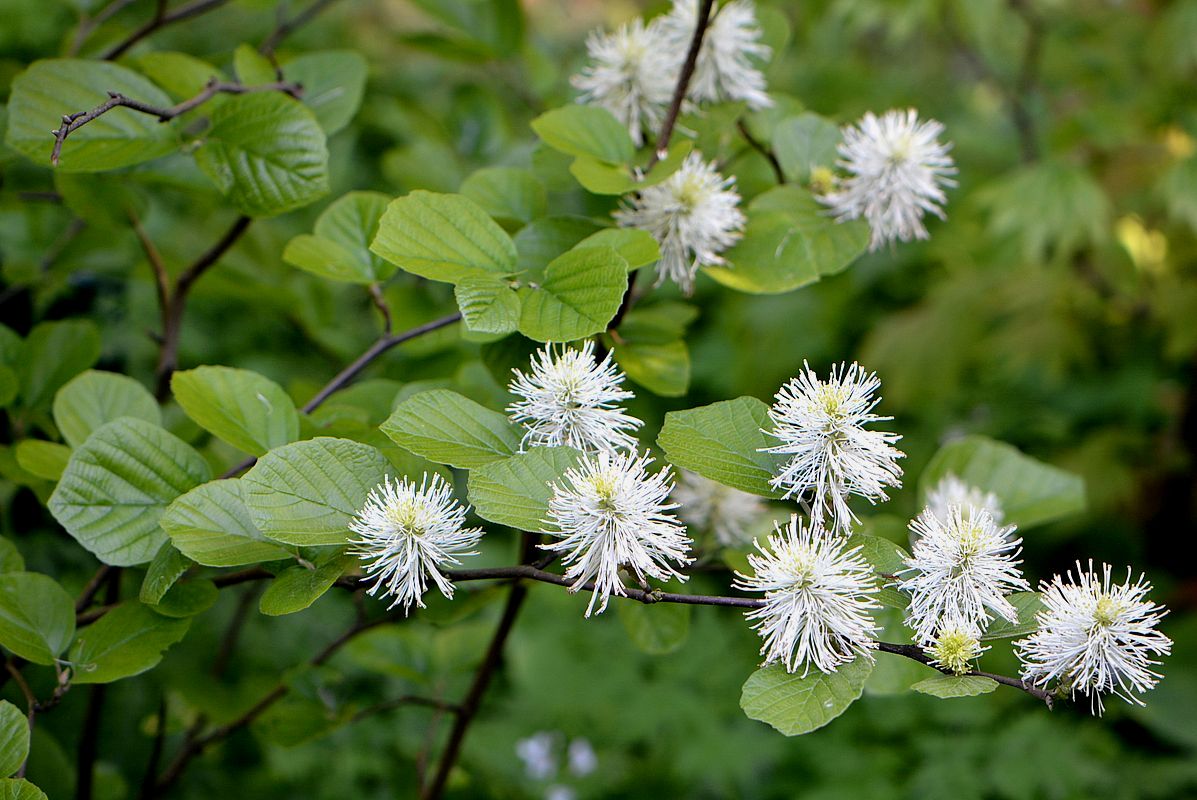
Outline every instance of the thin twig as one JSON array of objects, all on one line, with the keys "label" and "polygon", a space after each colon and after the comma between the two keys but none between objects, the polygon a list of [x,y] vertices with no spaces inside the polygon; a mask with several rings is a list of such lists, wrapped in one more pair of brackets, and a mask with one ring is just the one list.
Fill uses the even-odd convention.
[{"label": "thin twig", "polygon": [[259,52],[268,57],[272,56],[281,41],[308,23],[337,0],[315,0],[308,7],[294,17],[281,20],[259,47]]},{"label": "thin twig", "polygon": [[164,747],[167,724],[167,698],[164,693],[160,699],[157,715],[155,735],[150,756],[144,771],[139,791],[139,800],[151,800],[154,795],[156,778]]},{"label": "thin twig", "polygon": [[[34,730],[36,717],[39,707],[36,697],[21,673],[7,658],[5,663],[7,670],[20,689],[25,699],[27,707],[27,723],[31,736]],[[28,756],[24,759],[15,774],[16,779],[23,778],[25,774]]]},{"label": "thin twig", "polygon": [[164,2],[158,4],[154,16],[104,53],[102,58],[109,61],[117,59],[137,43],[161,29],[178,22],[198,16],[218,8],[228,2],[228,0],[195,0],[167,13]]},{"label": "thin twig", "polygon": [[[98,26],[135,1],[136,0],[113,0],[92,17],[82,16],[66,55],[73,57],[77,54],[86,40]],[[160,7],[163,0],[159,0]]]},{"label": "thin twig", "polygon": [[381,315],[383,322],[384,335],[390,335],[392,332],[392,316],[390,308],[382,291],[380,286],[376,283],[371,283],[368,288],[369,294],[372,302]]},{"label": "thin twig", "polygon": [[736,121],[737,128],[749,146],[763,156],[768,162],[779,185],[786,183],[786,177],[779,161],[772,148],[766,146],[755,137],[748,128],[745,122],[742,118]]},{"label": "thin twig", "polygon": [[671,138],[688,90],[689,84],[694,72],[701,47],[711,16],[713,0],[703,0],[699,5],[696,27],[676,83],[672,99],[657,140],[654,151],[645,169],[650,169],[660,160],[667,156]]},{"label": "thin twig", "polygon": [[361,710],[354,714],[350,722],[355,723],[368,717],[406,706],[421,706],[435,709],[439,711],[456,714],[460,712],[461,705],[435,698],[413,695],[404,695],[374,705]]},{"label": "thin twig", "polygon": [[95,596],[103,585],[112,567],[103,564],[89,580],[85,586],[76,602],[75,608],[77,612],[81,612],[91,604]]},{"label": "thin twig", "polygon": [[[1051,708],[1054,700],[1053,694],[1020,679],[998,674],[977,670],[973,670],[963,675],[968,676],[987,678],[1000,684],[1019,689],[1041,701]],[[950,675],[956,674],[948,670],[939,668],[917,645],[876,642],[879,651],[905,657],[936,669],[945,674]]]}]

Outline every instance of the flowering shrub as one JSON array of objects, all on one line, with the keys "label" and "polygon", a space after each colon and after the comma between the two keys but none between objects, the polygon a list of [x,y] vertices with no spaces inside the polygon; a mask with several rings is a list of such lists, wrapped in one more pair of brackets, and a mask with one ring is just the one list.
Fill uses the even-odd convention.
[{"label": "flowering shrub", "polygon": [[[1131,718],[1174,746],[1197,746],[1186,724],[1148,705],[1174,649],[1161,594],[1127,560],[1138,551],[1087,533],[1128,501],[1124,467],[1098,458],[1132,448],[1115,430],[1067,458],[1035,440],[1141,402],[1141,362],[1165,372],[1197,350],[1191,331],[1194,212],[1192,141],[1178,120],[1155,120],[1163,210],[1122,215],[1112,256],[1105,223],[1112,201],[1079,159],[1134,135],[1123,127],[1049,158],[1039,75],[1052,22],[1082,24],[1051,3],[945,4],[951,56],[983,73],[971,112],[995,106],[1019,152],[981,152],[977,122],[931,92],[888,87],[878,67],[861,71],[876,87],[832,93],[786,73],[836,30],[915,37],[887,4],[834,2],[815,11],[750,0],[678,0],[546,46],[553,10],[509,1],[429,0],[336,12],[330,0],[276,13],[209,0],[145,9],[116,0],[20,44],[0,33],[6,101],[0,215],[4,323],[0,328],[1,487],[7,507],[0,547],[0,797],[284,796],[286,780],[240,762],[261,761],[320,797],[381,779],[385,796],[628,796],[635,755],[660,723],[675,734],[644,771],[651,776],[735,761],[721,787],[731,794],[792,796],[792,785],[757,786],[778,738],[819,731],[868,695],[1020,703],[1032,745],[1073,727],[1094,737],[1111,695],[1131,705]],[[1129,355],[1114,341],[1100,355],[1124,387],[1089,405],[1054,400],[1090,345],[1074,314],[1144,326]],[[988,38],[1000,20],[1026,29],[1013,79],[989,65],[1008,44]],[[558,703],[555,717],[532,719],[497,697]],[[712,788],[666,775],[652,794],[695,796]],[[621,694],[586,695],[629,664],[640,671]],[[1194,397],[1170,425],[1191,459]],[[1193,3],[1178,3],[1158,25],[1194,31]],[[686,677],[652,678],[688,642]],[[1195,63],[1178,44],[1161,72],[1191,75]],[[858,303],[852,281],[902,284]],[[919,735],[951,736],[948,716],[919,722]],[[325,49],[327,26],[340,25],[353,49]],[[643,657],[610,645],[611,616]],[[390,743],[386,757],[348,731],[366,729]],[[594,706],[619,714],[616,724],[586,729]],[[384,43],[421,13],[433,27]],[[1007,155],[1022,165],[972,190]],[[618,751],[618,728],[641,720],[635,742]],[[236,755],[251,730],[265,758]],[[1054,138],[1099,127],[1081,115]],[[1174,772],[1175,787],[1197,785],[1191,764]],[[1049,794],[1087,797],[1081,779]],[[1027,391],[983,393],[1003,377]],[[744,754],[721,732],[741,724]],[[373,764],[344,778],[341,761]]]}]

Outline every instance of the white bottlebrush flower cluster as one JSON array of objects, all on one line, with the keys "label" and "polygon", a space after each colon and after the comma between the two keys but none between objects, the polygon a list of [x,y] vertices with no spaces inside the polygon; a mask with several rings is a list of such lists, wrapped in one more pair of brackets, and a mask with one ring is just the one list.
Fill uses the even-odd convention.
[{"label": "white bottlebrush flower cluster", "polygon": [[957,675],[965,674],[971,670],[974,663],[988,647],[981,645],[981,634],[978,628],[969,622],[958,619],[950,619],[939,626],[933,641],[925,647],[925,651],[934,666]]},{"label": "white bottlebrush flower cluster", "polygon": [[873,636],[877,629],[870,612],[880,606],[871,596],[877,591],[872,568],[863,558],[858,547],[849,547],[845,537],[838,536],[817,525],[806,525],[794,514],[784,529],[778,526],[765,547],[757,544],[760,553],[747,556],[754,573],[750,576],[737,573],[737,588],[765,594],[765,605],[746,614],[764,641],[761,651],[766,663],[781,662],[791,674],[801,668],[804,676],[812,665],[827,674],[861,655],[872,659]]},{"label": "white bottlebrush flower cluster", "polygon": [[847,502],[849,495],[860,495],[872,502],[888,499],[885,488],[900,486],[901,470],[896,461],[904,455],[892,446],[900,437],[896,434],[866,429],[866,425],[892,419],[872,413],[881,398],[874,397],[881,384],[875,373],[867,373],[857,364],[833,366],[828,381],[821,381],[806,363],[801,374],[779,389],[769,415],[774,427],[764,432],[782,442],[764,451],[791,456],[771,482],[773,487],[784,492],[785,499],[796,497],[809,503],[812,522],[820,525],[830,516],[829,527],[847,534],[856,518]]},{"label": "white bottlebrush flower cluster", "polygon": [[644,188],[628,199],[625,207],[613,213],[620,226],[640,228],[652,234],[660,246],[660,258],[657,265],[657,286],[668,279],[677,283],[685,294],[691,293],[698,268],[702,266],[718,266],[726,263],[720,254],[742,237],[746,219],[739,207],[740,197],[735,190],[735,178],[723,178],[712,163],[706,163],[698,152],[691,152],[680,168],[660,184]]},{"label": "white bottlebrush flower cluster", "polygon": [[443,567],[459,564],[458,556],[475,555],[474,549],[482,535],[482,529],[465,527],[467,509],[452,498],[453,488],[439,475],[434,474],[431,479],[425,474],[419,486],[406,478],[394,481],[389,477],[371,491],[363,508],[349,524],[349,529],[359,536],[351,541],[350,553],[361,559],[366,580],[375,580],[374,585],[367,592],[373,596],[380,591],[393,599],[390,608],[402,604],[407,612],[413,604],[424,608],[422,598],[430,579],[446,598],[453,598],[454,586],[441,572]]},{"label": "white bottlebrush flower cluster", "polygon": [[1078,561],[1075,576],[1070,572],[1039,585],[1045,608],[1037,615],[1037,629],[1029,637],[1015,643],[1022,665],[1022,679],[1039,686],[1057,685],[1058,690],[1073,696],[1078,692],[1089,696],[1091,708],[1100,714],[1103,710],[1102,693],[1112,693],[1130,703],[1144,705],[1138,695],[1153,688],[1161,676],[1151,668],[1160,663],[1152,657],[1170,654],[1172,641],[1156,629],[1167,610],[1145,599],[1152,586],[1141,577],[1132,584],[1130,568],[1123,584],[1113,583],[1111,566],[1103,563],[1101,573],[1094,572],[1092,560],[1085,570]]},{"label": "white bottlebrush flower cluster", "polygon": [[837,164],[850,174],[838,182],[837,188],[819,197],[840,221],[864,218],[871,228],[871,251],[893,242],[928,238],[923,218],[927,212],[944,219],[942,207],[946,200],[944,188],[954,186],[955,163],[948,154],[950,147],[938,141],[944,125],[934,120],[920,121],[914,109],[904,111],[892,110],[879,117],[869,112],[857,123],[842,130],[843,139],[838,148],[841,159]]},{"label": "white bottlebrush flower cluster", "polygon": [[678,515],[691,529],[709,530],[722,546],[735,546],[748,542],[750,526],[765,512],[765,504],[760,497],[722,484],[687,470],[682,470],[671,497],[679,504]]},{"label": "white bottlebrush flower cluster", "polygon": [[1031,589],[1018,568],[1021,539],[1013,538],[1014,526],[999,527],[985,509],[975,509],[965,514],[959,506],[951,506],[946,521],[928,510],[911,523],[915,542],[898,588],[911,594],[906,623],[913,629],[920,644],[934,643],[942,624],[949,621],[969,626],[980,634],[996,615],[1011,622],[1017,622],[1017,610],[1007,598],[1012,591]]},{"label": "white bottlebrush flower cluster", "polygon": [[[579,102],[606,108],[627,127],[634,143],[639,146],[656,133],[670,103],[697,23],[699,0],[675,0],[669,13],[646,23],[638,18],[610,33],[592,32],[586,41],[590,61],[570,82],[580,91]],[[685,99],[693,104],[741,99],[753,110],[773,105],[766,92],[766,80],[754,61],[765,61],[771,51],[762,43],[754,5],[748,0],[735,0],[719,8],[717,4],[702,43]]]},{"label": "white bottlebrush flower cluster", "polygon": [[525,427],[523,446],[570,446],[586,452],[634,450],[638,444],[632,434],[642,423],[616,404],[635,396],[621,387],[625,376],[614,363],[609,351],[600,363],[595,357],[593,341],[588,341],[580,348],[547,346],[536,353],[531,362],[529,374],[516,369],[509,390],[520,399],[507,407],[511,418]]},{"label": "white bottlebrush flower cluster", "polygon": [[540,547],[564,554],[565,577],[573,582],[570,591],[578,591],[591,581],[595,582],[585,616],[605,611],[610,596],[626,594],[619,570],[626,567],[640,583],[650,577],[660,581],[686,578],[676,569],[689,563],[690,542],[684,525],[670,512],[677,506],[667,500],[673,488],[668,467],[654,474],[646,470],[653,460],[643,454],[602,452],[584,457],[577,467],[566,471],[562,479],[553,485],[546,524],[553,528],[544,532],[559,539]]}]

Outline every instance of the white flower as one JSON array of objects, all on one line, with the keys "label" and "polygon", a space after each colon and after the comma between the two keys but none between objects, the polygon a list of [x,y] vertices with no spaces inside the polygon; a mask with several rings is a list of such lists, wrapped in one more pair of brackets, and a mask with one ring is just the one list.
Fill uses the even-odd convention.
[{"label": "white flower", "polygon": [[684,565],[692,561],[687,556],[690,544],[683,525],[669,512],[677,506],[667,501],[672,488],[668,468],[651,475],[645,469],[653,461],[648,456],[604,451],[584,458],[577,467],[566,471],[561,482],[554,484],[547,522],[558,529],[545,532],[561,540],[540,546],[545,549],[564,553],[565,577],[573,582],[570,590],[576,592],[593,580],[593,595],[585,613],[588,618],[598,603],[598,614],[604,611],[611,594],[626,595],[619,573],[620,566],[629,569],[640,583],[651,577],[664,582],[672,578],[685,579],[669,562]]},{"label": "white flower", "polygon": [[389,476],[371,491],[363,508],[347,527],[359,536],[352,540],[351,553],[361,559],[366,574],[363,580],[376,580],[367,593],[374,595],[379,591],[394,598],[390,608],[402,604],[407,611],[414,602],[420,608],[429,578],[447,599],[453,597],[454,586],[440,571],[444,566],[460,564],[457,556],[471,555],[482,534],[481,528],[464,528],[467,510],[452,497],[452,488],[440,475],[434,474],[431,479],[425,474],[419,486],[406,478],[394,481]]},{"label": "white flower", "polygon": [[926,510],[943,520],[947,520],[950,515],[950,507],[959,506],[964,514],[969,514],[975,511],[983,510],[988,511],[995,524],[1000,525],[1004,519],[1004,515],[999,498],[995,494],[966,483],[954,474],[950,473],[945,475],[928,491]]},{"label": "white flower", "polygon": [[629,200],[629,205],[615,212],[614,216],[622,226],[640,228],[651,233],[660,245],[657,285],[668,279],[675,281],[687,295],[692,291],[697,269],[701,266],[723,265],[725,261],[719,254],[739,240],[746,220],[739,208],[740,196],[734,189],[735,177],[725,179],[695,151],[687,156],[680,168],[660,184],[643,189]]},{"label": "white flower", "polygon": [[933,642],[942,623],[952,620],[983,630],[992,619],[992,612],[1011,622],[1017,622],[1017,611],[1005,596],[1016,589],[1029,590],[1029,585],[1018,569],[1021,538],[1012,538],[1014,526],[999,527],[984,509],[965,515],[959,507],[951,507],[946,521],[925,510],[911,525],[915,540],[909,559],[897,588],[912,593],[906,621],[922,644]]},{"label": "white flower", "polygon": [[850,173],[836,190],[820,197],[840,222],[865,217],[871,228],[871,251],[891,242],[929,238],[922,219],[929,212],[943,219],[942,205],[947,201],[943,188],[956,185],[949,176],[957,173],[949,153],[950,146],[939,143],[938,136],[945,130],[937,120],[919,121],[916,110],[890,111],[879,117],[869,112],[854,126],[845,126],[838,152],[843,158],[837,163]]},{"label": "white flower", "polygon": [[989,648],[980,644],[981,631],[970,623],[959,619],[951,618],[940,625],[933,641],[923,649],[935,667],[960,675],[970,672],[974,662]]},{"label": "white flower", "polygon": [[555,776],[558,768],[556,754],[558,736],[551,732],[545,731],[539,731],[531,736],[517,741],[515,749],[518,757],[523,761],[526,775],[531,779],[537,781],[549,780]]},{"label": "white flower", "polygon": [[1050,583],[1041,582],[1040,589],[1045,609],[1037,615],[1037,630],[1028,637],[1015,643],[1021,661],[1023,680],[1042,686],[1055,682],[1073,697],[1079,691],[1089,696],[1091,708],[1100,714],[1103,709],[1102,693],[1112,693],[1133,704],[1145,705],[1136,695],[1153,688],[1161,676],[1150,668],[1160,663],[1151,656],[1168,655],[1171,650],[1172,641],[1156,629],[1167,609],[1146,600],[1151,588],[1142,575],[1132,585],[1129,567],[1125,583],[1112,584],[1110,565],[1104,564],[1101,575],[1094,572],[1091,560],[1086,571],[1077,561],[1075,579],[1070,571],[1064,578],[1056,574]]},{"label": "white flower", "polygon": [[900,486],[902,472],[896,461],[904,455],[892,446],[901,437],[895,434],[864,429],[866,424],[893,419],[871,413],[881,398],[873,398],[881,383],[875,373],[867,373],[857,364],[833,366],[828,381],[822,382],[804,361],[803,371],[780,389],[769,412],[774,428],[763,432],[782,441],[781,445],[761,449],[767,452],[792,455],[770,482],[774,488],[784,490],[786,499],[811,491],[814,495],[809,499],[812,522],[822,525],[829,514],[832,518],[831,529],[848,532],[856,518],[847,503],[848,496],[854,494],[865,497],[871,502],[888,499],[884,488]]},{"label": "white flower", "polygon": [[556,350],[550,344],[532,358],[530,375],[516,369],[509,390],[522,399],[509,405],[507,410],[513,420],[524,424],[526,431],[522,441],[525,446],[570,446],[587,452],[636,448],[637,442],[630,432],[636,430],[643,422],[624,413],[624,408],[615,405],[620,401],[634,397],[633,392],[619,388],[625,376],[614,363],[610,351],[601,362],[596,362],[593,341],[587,341],[580,350],[569,347]]},{"label": "white flower", "polygon": [[725,546],[734,546],[746,542],[748,538],[748,528],[765,511],[765,505],[760,497],[719,483],[687,470],[679,472],[679,480],[671,496],[679,505],[677,514],[690,528],[708,530],[714,533],[718,542]]},{"label": "white flower", "polygon": [[627,126],[634,143],[639,147],[644,141],[643,130],[655,131],[661,124],[673,93],[681,57],[669,47],[657,22],[646,24],[639,18],[608,35],[594,30],[587,39],[587,50],[592,62],[570,80],[572,85],[581,91],[578,101],[607,109],[621,122]]},{"label": "white flower", "polygon": [[[705,34],[688,90],[688,98],[696,102],[745,101],[749,108],[756,110],[773,105],[767,94],[765,77],[753,63],[753,59],[764,60],[770,56],[770,48],[759,41],[762,35],[751,0],[735,0],[721,7],[716,6]],[[687,53],[698,22],[699,0],[674,0],[671,11],[660,20],[664,38],[668,40],[671,51],[683,55]]]},{"label": "white flower", "polygon": [[802,667],[804,676],[812,665],[827,674],[862,655],[872,660],[873,636],[877,630],[869,610],[881,607],[871,596],[877,589],[872,568],[861,556],[859,547],[848,549],[846,538],[834,535],[820,526],[805,526],[794,514],[784,530],[778,525],[766,548],[757,543],[760,553],[747,556],[754,575],[737,574],[736,587],[746,591],[764,592],[766,605],[747,613],[749,619],[759,620],[754,626],[764,641],[761,651],[766,664],[781,661],[791,674]]}]

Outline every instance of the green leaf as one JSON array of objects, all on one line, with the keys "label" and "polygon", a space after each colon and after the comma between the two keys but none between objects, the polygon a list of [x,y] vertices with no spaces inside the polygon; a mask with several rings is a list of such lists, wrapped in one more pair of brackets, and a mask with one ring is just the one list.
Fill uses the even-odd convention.
[{"label": "green leaf", "polygon": [[467,328],[474,332],[497,334],[507,334],[516,330],[520,321],[521,304],[518,294],[512,289],[509,280],[487,274],[467,277],[458,282],[455,288],[455,296]]},{"label": "green leaf", "polygon": [[627,263],[629,272],[657,261],[660,257],[659,245],[654,237],[646,231],[636,228],[605,228],[583,239],[575,245],[575,249],[581,249],[585,247],[608,247],[614,249]]},{"label": "green leaf", "polygon": [[[54,59],[35,62],[13,80],[8,105],[9,126],[6,143],[41,165],[49,165],[54,138],[49,132],[58,128],[64,115],[88,111],[106,102],[110,92],[119,92],[134,100],[158,107],[170,107],[173,103],[169,97],[141,75],[117,64],[89,59]],[[177,134],[173,127],[160,123],[156,117],[126,108],[116,108],[73,132],[66,140],[62,149],[59,168],[65,171],[90,172],[112,170],[157,158],[177,149]]]},{"label": "green leaf", "polygon": [[9,572],[0,574],[0,644],[15,654],[35,664],[52,665],[56,657],[66,649],[75,633],[75,617],[74,600],[60,585],[46,575],[27,572]]},{"label": "green leaf", "polygon": [[48,800],[47,796],[35,785],[23,779],[7,778],[0,780],[0,800]]},{"label": "green leaf", "polygon": [[773,664],[758,670],[749,677],[743,687],[740,705],[749,718],[767,723],[785,735],[790,736],[805,734],[820,728],[837,717],[861,696],[864,684],[873,668],[873,662],[864,657],[857,657],[854,661],[841,665],[834,673],[826,674],[813,667],[805,674],[789,674],[781,664]]},{"label": "green leaf", "polygon": [[894,575],[906,569],[905,559],[909,557],[905,550],[895,543],[878,536],[857,532],[852,534],[848,542],[849,547],[861,546],[861,555],[873,568],[877,576],[877,583],[881,587],[875,598],[887,606],[905,611],[909,604],[909,597],[892,586],[890,581],[881,576],[886,574]]},{"label": "green leaf", "polygon": [[683,397],[689,388],[690,372],[690,359],[688,349],[684,341],[677,339],[665,343],[626,341],[613,350],[616,361],[631,380],[658,395],[668,397]]},{"label": "green leaf", "polygon": [[493,218],[505,225],[515,226],[525,224],[545,215],[547,208],[547,199],[544,187],[530,171],[508,167],[492,167],[478,170],[469,176],[461,185],[460,193],[477,204]]},{"label": "green leaf", "polygon": [[173,619],[158,614],[138,601],[129,601],[109,611],[96,622],[81,632],[70,652],[70,659],[74,665],[73,684],[108,683],[145,672],[161,662],[164,651],[183,638],[189,627],[190,619]]},{"label": "green leaf", "polygon": [[914,691],[944,699],[975,696],[992,692],[997,688],[998,684],[989,678],[969,675],[963,676],[943,675],[923,680],[911,686]]},{"label": "green leaf", "polygon": [[59,389],[53,400],[54,421],[70,447],[79,447],[95,429],[120,417],[134,417],[159,426],[162,422],[160,409],[152,394],[139,382],[127,376],[115,373],[89,370],[78,375]]},{"label": "green leaf", "polygon": [[169,542],[165,542],[155,555],[148,567],[139,592],[139,600],[148,605],[157,605],[166,594],[194,563]]},{"label": "green leaf", "polygon": [[259,457],[270,449],[294,441],[299,435],[299,419],[293,402],[283,389],[265,377],[251,371],[221,366],[203,366],[191,370],[175,372],[171,378],[171,388],[175,398],[188,416],[203,428],[234,447]]},{"label": "green leaf", "polygon": [[0,408],[6,408],[11,405],[18,395],[20,387],[20,381],[16,372],[10,367],[4,364],[0,364]]},{"label": "green leaf", "polygon": [[68,321],[42,323],[33,328],[25,342],[18,370],[22,388],[21,393],[23,408],[34,409],[49,406],[56,392],[74,376],[93,365],[99,358],[101,345],[99,333],[94,324],[85,320],[66,320]]},{"label": "green leaf", "polygon": [[628,285],[627,263],[615,250],[605,247],[585,247],[574,249],[556,258],[546,267],[543,281],[538,288],[524,287],[519,292],[523,304],[519,330],[530,338],[539,341],[571,341],[604,331],[618,309]]},{"label": "green leaf", "polygon": [[671,147],[668,156],[660,161],[646,174],[641,176],[638,170],[624,163],[616,164],[608,163],[587,155],[577,156],[570,166],[570,172],[585,189],[593,194],[621,195],[640,190],[660,183],[676,171],[693,148],[693,142],[681,139]]},{"label": "green leaf", "polygon": [[521,280],[539,280],[549,262],[571,249],[589,237],[606,229],[587,218],[567,216],[539,218],[523,228],[516,234],[514,242],[518,252],[517,270],[523,273]]},{"label": "green leaf", "polygon": [[230,97],[211,113],[211,124],[194,156],[198,165],[241,212],[250,216],[272,216],[307,205],[328,192],[328,154],[324,134],[312,113],[297,101],[279,92],[255,92]]},{"label": "green leaf", "polygon": [[[193,97],[203,89],[208,81],[214,77],[224,81],[228,78],[221,71],[211,64],[183,52],[147,52],[133,59],[140,71],[168,93],[175,101],[182,101]],[[218,102],[218,97],[208,102]]]},{"label": "green leaf", "polygon": [[464,469],[473,469],[508,457],[519,450],[521,433],[503,414],[486,408],[462,395],[446,390],[432,390],[418,393],[398,404],[390,416],[380,427],[385,434],[403,448],[432,461]]},{"label": "green leaf", "polygon": [[373,447],[344,439],[320,437],[283,446],[268,453],[241,479],[244,497],[253,524],[267,538],[278,542],[303,546],[342,544],[348,539],[348,523],[364,504],[369,492],[382,482],[389,471],[389,461]]},{"label": "green leaf", "polygon": [[535,532],[545,529],[549,502],[552,496],[552,484],[560,480],[566,470],[576,466],[581,456],[580,451],[567,447],[535,447],[526,452],[479,467],[469,472],[468,493],[475,512],[481,518],[520,530]]},{"label": "green leaf", "polygon": [[576,157],[585,155],[610,164],[621,164],[629,162],[634,156],[635,148],[626,127],[622,124],[608,111],[599,107],[583,105],[571,105],[546,112],[531,122],[531,127],[546,144],[559,151]]},{"label": "green leaf", "polygon": [[159,614],[173,618],[186,618],[199,615],[213,606],[218,598],[219,590],[212,581],[204,579],[182,581],[175,583],[152,608]]},{"label": "green leaf", "polygon": [[1080,477],[1027,456],[1008,444],[980,436],[970,436],[945,444],[931,460],[919,478],[920,495],[924,502],[929,491],[946,475],[953,474],[968,484],[987,492],[992,492],[998,497],[1007,522],[1026,528],[1046,523],[1084,511],[1086,507],[1084,483]]},{"label": "green leaf", "polygon": [[21,468],[38,477],[53,481],[59,480],[71,455],[71,449],[59,443],[33,439],[27,439],[17,443],[15,447],[15,457]]},{"label": "green leaf", "polygon": [[689,605],[662,603],[649,605],[631,601],[616,603],[617,613],[632,642],[642,651],[651,655],[664,655],[678,650],[689,638],[691,610]]},{"label": "green leaf", "polygon": [[4,537],[0,537],[0,573],[21,572],[25,570],[25,565],[24,560],[20,552],[12,542]]},{"label": "green leaf", "polygon": [[502,228],[476,203],[460,195],[440,194],[419,190],[392,201],[386,208],[370,250],[408,272],[433,280],[455,283],[469,277],[490,274],[507,275],[515,270],[516,260],[515,244]]},{"label": "green leaf", "polygon": [[982,640],[992,640],[1024,636],[1035,631],[1038,627],[1036,615],[1045,608],[1041,596],[1038,592],[1015,592],[1006,597],[1016,609],[1018,622],[1012,623],[1000,617],[996,617],[992,623],[982,636]]},{"label": "green leaf", "polygon": [[833,123],[819,115],[807,112],[783,120],[774,127],[772,140],[774,151],[783,171],[790,180],[802,183],[809,181],[811,171],[818,167],[833,167],[837,158],[837,147],[841,139],[840,129]]},{"label": "green leaf", "polygon": [[209,467],[202,457],[189,446],[163,429],[142,420],[122,418],[99,427],[73,454],[64,473],[48,504],[52,515],[75,539],[104,563],[116,566],[131,566],[149,561],[167,539],[158,523],[161,513],[176,497],[210,478]]},{"label": "green leaf", "polygon": [[233,69],[240,83],[247,85],[260,85],[274,82],[276,78],[276,70],[270,59],[263,55],[255,48],[247,43],[242,43],[235,49],[233,57]]},{"label": "green leaf", "polygon": [[203,484],[176,499],[163,513],[160,523],[177,549],[189,558],[200,564],[216,567],[233,567],[286,558],[289,554],[277,545],[268,541],[254,525],[244,501],[242,482],[233,478]]},{"label": "green leaf", "polygon": [[289,567],[278,574],[263,593],[259,605],[260,613],[272,616],[291,614],[308,608],[332,586],[352,562],[349,558],[337,557],[315,569],[310,569],[304,566]]},{"label": "green leaf", "polygon": [[30,734],[29,723],[25,713],[21,712],[16,706],[5,700],[0,700],[0,776],[9,776],[17,772],[25,762],[29,752]]},{"label": "green leaf", "polygon": [[390,200],[389,196],[376,192],[357,191],[348,193],[330,204],[317,219],[313,234],[298,235],[289,241],[283,253],[283,259],[291,264],[314,274],[334,280],[363,284],[369,284],[388,279],[394,272],[394,267],[370,251],[370,245],[378,230],[381,218]]},{"label": "green leaf", "polygon": [[784,457],[776,454],[761,452],[761,448],[772,446],[777,442],[761,430],[771,426],[766,405],[756,398],[742,397],[689,410],[668,412],[658,442],[671,463],[728,486],[766,497],[780,498],[781,494],[770,486],[770,480],[779,471]]},{"label": "green leaf", "polygon": [[[349,124],[360,107],[367,78],[368,66],[364,57],[355,50],[330,50],[304,54],[281,65],[285,80],[297,82],[304,88],[300,100],[312,111],[325,134],[331,136]],[[273,76],[264,82],[274,81]]]}]

